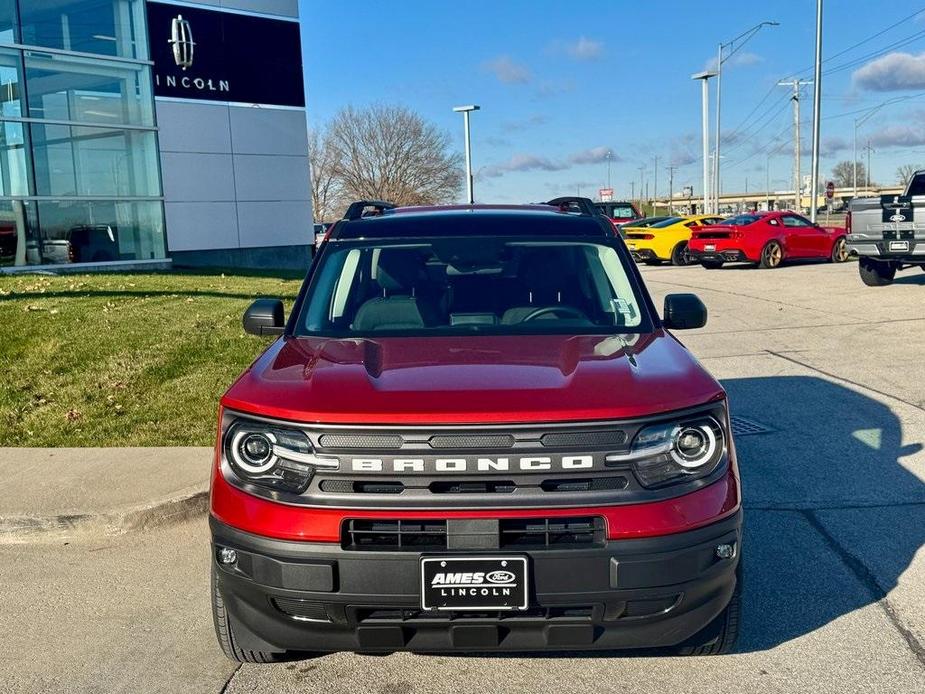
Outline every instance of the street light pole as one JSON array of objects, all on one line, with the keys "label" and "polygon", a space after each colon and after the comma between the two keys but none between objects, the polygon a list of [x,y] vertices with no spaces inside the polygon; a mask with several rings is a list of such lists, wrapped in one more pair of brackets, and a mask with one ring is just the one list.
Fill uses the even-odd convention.
[{"label": "street light pole", "polygon": [[821,83],[822,72],[821,68],[822,60],[822,38],[823,0],[817,0],[814,88],[813,127],[811,169],[811,189],[810,193],[811,205],[810,221],[815,223],[817,218],[817,200],[819,165],[820,133]]},{"label": "street light pole", "polygon": [[[762,28],[766,26],[780,26],[777,21],[764,21],[754,26],[728,42],[718,44],[717,65],[716,74],[717,78],[716,87],[715,145],[714,149],[713,190],[715,203],[713,213],[717,215],[719,208],[720,171],[721,147],[721,88],[723,63],[739,50]],[[724,58],[723,53],[726,48],[730,49],[728,53]]]},{"label": "street light pole", "polygon": [[706,214],[708,203],[711,199],[710,190],[709,145],[710,141],[709,126],[709,97],[708,80],[712,77],[716,76],[716,73],[711,71],[706,71],[694,74],[691,78],[694,80],[700,80],[702,88],[702,132],[703,164],[703,192],[701,213]]},{"label": "street light pole", "polygon": [[480,110],[480,106],[476,105],[468,105],[464,106],[453,107],[453,111],[463,113],[464,119],[464,129],[465,151],[467,188],[467,200],[470,205],[474,203],[474,197],[472,167],[470,135],[470,126],[469,117],[471,112]]}]

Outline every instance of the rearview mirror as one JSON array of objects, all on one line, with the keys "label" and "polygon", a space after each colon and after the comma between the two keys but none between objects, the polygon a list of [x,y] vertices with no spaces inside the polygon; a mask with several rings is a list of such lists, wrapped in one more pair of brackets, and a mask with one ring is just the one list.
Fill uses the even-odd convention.
[{"label": "rearview mirror", "polygon": [[285,319],[282,301],[268,298],[260,298],[253,302],[244,313],[243,320],[243,326],[246,333],[259,336],[266,335],[282,335],[285,327]]},{"label": "rearview mirror", "polygon": [[700,299],[694,294],[688,293],[666,295],[664,302],[664,312],[663,323],[665,328],[678,330],[700,328],[707,323],[707,309]]}]

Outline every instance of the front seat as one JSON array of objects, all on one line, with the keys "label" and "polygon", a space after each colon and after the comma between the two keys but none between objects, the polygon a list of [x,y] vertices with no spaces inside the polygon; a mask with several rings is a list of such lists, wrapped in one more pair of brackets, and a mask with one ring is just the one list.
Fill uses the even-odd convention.
[{"label": "front seat", "polygon": [[551,307],[565,307],[563,293],[561,288],[572,284],[567,278],[571,270],[568,262],[571,258],[565,253],[542,249],[529,251],[522,257],[518,271],[519,278],[527,290],[527,305],[516,306],[508,309],[502,314],[501,323],[507,325],[519,323],[536,310]]},{"label": "front seat", "polygon": [[369,331],[422,328],[425,324],[416,292],[416,288],[423,283],[424,278],[419,255],[412,250],[383,248],[379,254],[375,278],[382,291],[382,295],[368,300],[359,307],[351,328],[358,331]]}]

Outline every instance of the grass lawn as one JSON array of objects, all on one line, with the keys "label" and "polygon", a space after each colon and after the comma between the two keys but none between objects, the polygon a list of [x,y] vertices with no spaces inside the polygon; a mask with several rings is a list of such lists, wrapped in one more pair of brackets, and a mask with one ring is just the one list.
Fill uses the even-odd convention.
[{"label": "grass lawn", "polygon": [[212,445],[218,398],[242,370],[272,341],[247,335],[241,329],[241,313],[256,296],[281,297],[289,310],[301,283],[299,278],[167,272],[161,273],[69,275],[0,275],[0,440],[0,446],[139,446]]}]

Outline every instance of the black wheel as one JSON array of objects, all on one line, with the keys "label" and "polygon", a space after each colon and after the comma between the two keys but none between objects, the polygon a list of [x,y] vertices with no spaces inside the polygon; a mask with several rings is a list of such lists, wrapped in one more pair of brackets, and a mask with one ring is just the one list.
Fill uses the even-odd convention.
[{"label": "black wheel", "polygon": [[859,258],[859,271],[860,277],[863,283],[868,286],[886,286],[892,283],[896,272],[896,266],[894,263],[877,261],[865,257]]},{"label": "black wheel", "polygon": [[847,261],[850,255],[846,244],[846,239],[843,237],[839,237],[835,242],[833,246],[830,258],[831,262],[836,263],[842,263]]},{"label": "black wheel", "polygon": [[688,244],[685,240],[676,245],[672,251],[671,260],[672,265],[677,266],[685,266],[689,265],[693,262],[689,252]]},{"label": "black wheel", "polygon": [[701,260],[700,263],[705,269],[718,269],[722,267],[725,261],[719,260]]},{"label": "black wheel", "polygon": [[260,663],[267,663],[278,662],[284,658],[286,653],[248,650],[242,649],[237,645],[232,624],[225,609],[223,600],[218,587],[218,577],[215,567],[211,567],[211,605],[216,636],[220,646],[225,655],[230,659],[237,662]]},{"label": "black wheel", "polygon": [[679,655],[692,656],[721,655],[733,652],[739,635],[740,629],[742,606],[742,566],[740,562],[736,575],[736,585],[730,601],[721,613],[709,625],[679,647]]},{"label": "black wheel", "polygon": [[765,269],[772,269],[778,267],[781,263],[783,259],[783,250],[781,245],[777,240],[772,240],[767,243],[762,251],[759,266]]}]

